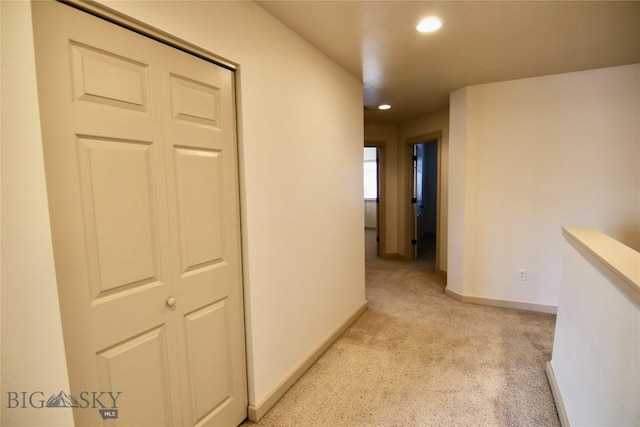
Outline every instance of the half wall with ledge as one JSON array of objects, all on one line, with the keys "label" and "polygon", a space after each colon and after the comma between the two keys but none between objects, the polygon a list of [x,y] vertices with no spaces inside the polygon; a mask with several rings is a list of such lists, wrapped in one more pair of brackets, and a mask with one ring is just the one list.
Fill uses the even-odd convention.
[{"label": "half wall with ledge", "polygon": [[562,426],[640,425],[640,253],[595,229],[582,227],[563,227],[564,238],[562,283],[556,322],[552,360],[547,363],[547,374]]}]

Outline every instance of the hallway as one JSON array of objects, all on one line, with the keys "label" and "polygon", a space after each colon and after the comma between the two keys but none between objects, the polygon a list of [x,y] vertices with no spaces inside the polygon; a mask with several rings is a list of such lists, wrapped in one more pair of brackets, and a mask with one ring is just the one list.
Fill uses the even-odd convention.
[{"label": "hallway", "polygon": [[[366,289],[369,308],[289,391],[257,425],[268,426],[557,426],[559,423],[543,366],[551,357],[555,316],[551,315],[459,303],[443,294],[445,280],[433,272],[433,258],[411,262],[379,259],[375,255],[375,232],[367,231],[366,254]],[[243,425],[255,425],[247,421]]]}]

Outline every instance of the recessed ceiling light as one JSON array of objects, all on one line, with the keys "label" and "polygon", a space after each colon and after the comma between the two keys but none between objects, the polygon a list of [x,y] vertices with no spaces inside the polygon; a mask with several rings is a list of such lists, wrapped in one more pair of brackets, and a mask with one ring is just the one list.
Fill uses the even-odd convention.
[{"label": "recessed ceiling light", "polygon": [[443,22],[439,18],[435,17],[429,17],[422,20],[416,27],[417,31],[422,32],[432,32],[438,30],[442,26]]},{"label": "recessed ceiling light", "polygon": [[378,109],[381,110],[389,110],[391,107],[391,105],[387,104],[382,104],[378,106]]}]

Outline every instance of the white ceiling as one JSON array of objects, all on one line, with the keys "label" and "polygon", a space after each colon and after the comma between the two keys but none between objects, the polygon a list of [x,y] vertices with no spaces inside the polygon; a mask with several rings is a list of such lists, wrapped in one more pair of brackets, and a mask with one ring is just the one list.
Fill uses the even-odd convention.
[{"label": "white ceiling", "polygon": [[[363,82],[364,88],[365,123],[399,124],[447,107],[450,93],[470,85],[636,63],[640,63],[640,1],[336,1],[270,1],[257,1],[260,6]],[[444,21],[442,29],[434,33],[421,34],[414,29],[420,19],[434,14]],[[383,112],[375,109],[379,103],[392,103],[393,109]]]}]

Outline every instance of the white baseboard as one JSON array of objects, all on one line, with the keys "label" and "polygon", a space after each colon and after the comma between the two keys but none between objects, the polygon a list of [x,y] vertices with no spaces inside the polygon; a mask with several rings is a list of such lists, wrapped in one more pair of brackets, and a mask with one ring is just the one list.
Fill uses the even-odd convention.
[{"label": "white baseboard", "polygon": [[498,307],[507,308],[530,311],[554,314],[557,314],[557,307],[553,306],[515,301],[503,300],[471,296],[462,295],[445,287],[445,294],[452,298],[465,303]]},{"label": "white baseboard", "polygon": [[546,362],[545,368],[549,385],[553,396],[560,422],[562,427],[570,427],[570,425],[566,411],[563,401],[551,362]]},{"label": "white baseboard", "polygon": [[335,330],[304,360],[271,391],[263,401],[256,405],[248,405],[248,419],[254,422],[258,422],[296,382],[320,357],[360,316],[368,307],[368,303],[366,300],[363,305],[356,310],[342,325]]}]

